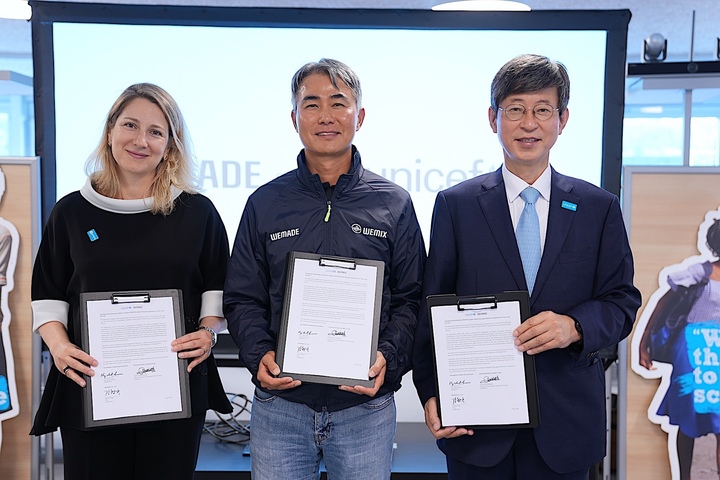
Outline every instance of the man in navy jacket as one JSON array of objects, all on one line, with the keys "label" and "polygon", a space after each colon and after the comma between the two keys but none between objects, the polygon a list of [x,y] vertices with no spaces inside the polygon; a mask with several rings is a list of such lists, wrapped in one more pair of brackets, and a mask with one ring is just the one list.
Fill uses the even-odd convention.
[{"label": "man in navy jacket", "polygon": [[[536,428],[471,429],[458,427],[441,428],[437,410],[437,394],[427,312],[421,308],[413,360],[413,378],[424,408],[426,422],[447,458],[449,479],[498,480],[587,479],[590,467],[605,456],[605,421],[604,370],[597,352],[618,343],[630,333],[640,301],[640,294],[633,284],[633,261],[617,196],[583,181],[559,174],[549,164],[549,152],[568,121],[569,79],[565,66],[538,55],[523,55],[508,62],[496,75],[492,83],[489,121],[503,148],[504,164],[499,170],[463,182],[438,194],[434,210],[429,255],[424,277],[423,296],[434,294],[478,295],[530,289],[531,317],[513,332],[517,349],[535,357],[541,424]],[[541,259],[533,287],[528,288],[515,231],[525,203],[520,193],[530,185],[541,193],[535,205],[540,228]]]},{"label": "man in navy jacket", "polygon": [[[239,347],[240,358],[252,374],[256,388],[252,411],[250,443],[253,479],[315,478],[321,458],[331,478],[389,479],[395,426],[394,391],[400,388],[401,377],[409,370],[420,298],[421,282],[426,250],[409,194],[393,183],[363,168],[358,150],[351,144],[364,119],[359,79],[349,67],[335,60],[325,59],[303,66],[292,79],[292,122],[304,146],[297,159],[297,168],[259,188],[248,200],[236,236],[224,292],[224,309],[229,331]],[[285,286],[287,253],[293,251],[378,260],[385,263],[377,360],[370,368],[368,376],[374,380],[373,386],[338,386],[304,382],[288,377],[278,377],[280,369],[275,360]]]}]

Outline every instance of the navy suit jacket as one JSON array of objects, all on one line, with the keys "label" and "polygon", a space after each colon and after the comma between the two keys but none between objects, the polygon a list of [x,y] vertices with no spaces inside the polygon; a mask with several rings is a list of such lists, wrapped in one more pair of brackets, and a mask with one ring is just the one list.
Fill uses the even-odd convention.
[{"label": "navy suit jacket", "polygon": [[[605,456],[605,376],[597,351],[616,344],[630,333],[640,302],[640,293],[633,285],[633,260],[617,196],[584,181],[562,175],[553,170],[546,240],[530,304],[532,315],[548,310],[573,317],[581,324],[583,332],[582,350],[576,346],[551,350],[535,355],[540,411],[540,425],[534,432],[539,450],[547,464],[556,471],[566,473],[587,468]],[[523,269],[509,210],[501,169],[469,180],[438,193],[434,209],[428,260],[424,276],[423,297],[434,294],[477,295],[527,289]],[[517,429],[476,429],[474,435],[437,441],[447,455],[465,463],[486,467],[499,463],[509,451],[517,433]],[[437,391],[430,339],[430,327],[426,305],[421,309],[413,355],[414,381],[423,406]]]}]

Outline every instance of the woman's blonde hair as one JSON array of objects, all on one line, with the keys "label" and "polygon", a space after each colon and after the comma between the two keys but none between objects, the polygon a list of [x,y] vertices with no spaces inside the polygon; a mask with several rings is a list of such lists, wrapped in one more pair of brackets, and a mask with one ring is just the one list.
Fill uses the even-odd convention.
[{"label": "woman's blonde hair", "polygon": [[117,164],[112,154],[109,135],[123,111],[131,101],[140,98],[146,99],[159,107],[169,125],[169,134],[167,150],[162,160],[157,166],[155,178],[151,185],[153,202],[151,213],[167,215],[174,210],[174,200],[171,187],[174,186],[184,191],[193,193],[197,190],[189,135],[181,111],[172,96],[160,87],[149,83],[139,83],[130,86],[119,96],[108,113],[102,137],[98,145],[86,162],[85,169],[95,189],[103,195],[113,198],[120,198],[120,185]]}]

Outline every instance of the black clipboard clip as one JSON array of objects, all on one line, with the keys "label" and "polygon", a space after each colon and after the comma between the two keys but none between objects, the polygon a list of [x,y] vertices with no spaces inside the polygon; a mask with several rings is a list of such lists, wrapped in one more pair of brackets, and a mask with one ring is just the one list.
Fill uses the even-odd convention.
[{"label": "black clipboard clip", "polygon": [[150,294],[146,292],[145,293],[139,292],[130,292],[132,293],[111,294],[111,304],[136,303],[150,303]]},{"label": "black clipboard clip", "polygon": [[322,257],[318,259],[319,266],[326,267],[331,267],[342,268],[351,270],[355,270],[357,268],[357,264],[354,260],[338,259],[330,257]]},{"label": "black clipboard clip", "polygon": [[472,310],[489,309],[497,309],[497,298],[494,296],[480,296],[478,297],[467,298],[467,297],[458,299],[457,303],[457,307],[458,311]]}]

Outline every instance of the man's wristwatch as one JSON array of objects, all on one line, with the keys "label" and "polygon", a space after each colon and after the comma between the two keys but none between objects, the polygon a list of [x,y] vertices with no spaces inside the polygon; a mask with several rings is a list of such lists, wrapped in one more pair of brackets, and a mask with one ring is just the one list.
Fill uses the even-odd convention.
[{"label": "man's wristwatch", "polygon": [[581,324],[577,320],[573,318],[575,327],[580,336],[581,340],[583,339],[583,332]]},{"label": "man's wristwatch", "polygon": [[204,325],[200,325],[198,329],[203,329],[211,333],[211,348],[214,347],[217,342],[217,333],[211,328]]}]

